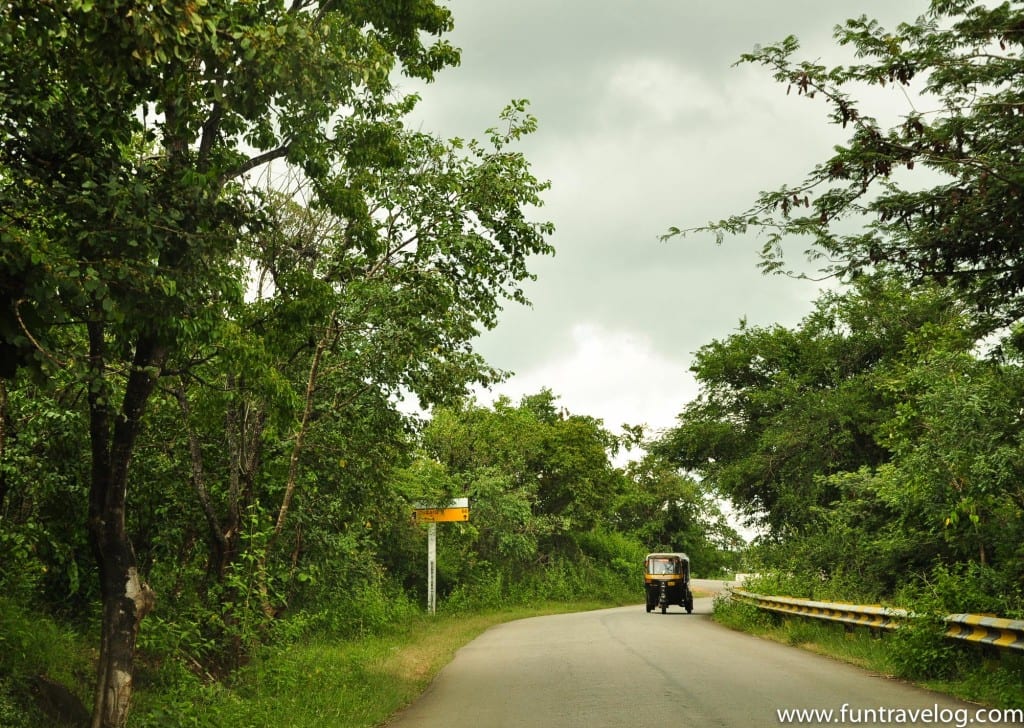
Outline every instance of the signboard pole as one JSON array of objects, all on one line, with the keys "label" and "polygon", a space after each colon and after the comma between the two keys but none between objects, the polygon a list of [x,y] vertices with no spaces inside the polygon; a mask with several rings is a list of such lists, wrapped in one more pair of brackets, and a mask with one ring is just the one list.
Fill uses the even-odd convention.
[{"label": "signboard pole", "polygon": [[469,499],[464,497],[455,499],[445,504],[436,504],[420,503],[414,504],[413,518],[416,523],[428,523],[427,586],[427,610],[430,615],[436,614],[436,555],[437,523],[456,521],[465,522],[469,520]]},{"label": "signboard pole", "polygon": [[435,614],[436,602],[436,542],[437,526],[436,522],[430,522],[428,529],[428,551],[427,560],[428,564],[427,583],[427,609],[429,614]]}]

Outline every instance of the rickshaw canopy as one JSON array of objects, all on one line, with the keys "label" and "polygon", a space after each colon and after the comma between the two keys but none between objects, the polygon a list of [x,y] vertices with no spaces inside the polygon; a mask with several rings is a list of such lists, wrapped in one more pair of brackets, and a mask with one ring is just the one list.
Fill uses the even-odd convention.
[{"label": "rickshaw canopy", "polygon": [[645,572],[653,574],[689,574],[690,561],[688,556],[684,553],[678,552],[654,552],[647,555],[645,559]]}]

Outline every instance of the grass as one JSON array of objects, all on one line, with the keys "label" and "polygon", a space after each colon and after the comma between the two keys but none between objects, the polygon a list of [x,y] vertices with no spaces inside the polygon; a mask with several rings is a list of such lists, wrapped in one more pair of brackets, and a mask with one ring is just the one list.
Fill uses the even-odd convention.
[{"label": "grass", "polygon": [[728,627],[844,661],[876,673],[905,680],[913,684],[967,701],[998,708],[1024,708],[1024,656],[1012,650],[1003,650],[948,640],[936,648],[948,655],[943,663],[951,667],[951,673],[937,678],[915,674],[908,666],[915,655],[910,650],[922,648],[892,632],[876,634],[861,626],[849,632],[843,625],[815,619],[777,615],[723,599],[716,601],[715,620]]},{"label": "grass", "polygon": [[32,728],[50,723],[47,716],[43,713],[27,688],[37,676],[43,676],[72,688],[82,702],[88,704],[89,696],[78,688],[91,680],[93,653],[81,638],[40,615],[22,609],[13,601],[0,596],[0,724],[6,728]]},{"label": "grass", "polygon": [[193,684],[182,691],[182,680],[172,681],[178,689],[138,690],[130,728],[155,728],[159,726],[192,726],[200,728],[228,725],[238,728],[369,728],[380,724],[420,695],[440,669],[450,661],[458,649],[494,625],[527,617],[617,606],[604,602],[554,603],[475,614],[421,616],[396,628],[387,634],[345,642],[307,641],[280,648],[269,649],[236,675],[229,686]]}]

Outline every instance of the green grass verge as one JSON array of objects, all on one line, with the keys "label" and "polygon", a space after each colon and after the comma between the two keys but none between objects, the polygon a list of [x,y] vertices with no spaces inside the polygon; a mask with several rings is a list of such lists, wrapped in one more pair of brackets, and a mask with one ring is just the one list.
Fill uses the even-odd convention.
[{"label": "green grass verge", "polygon": [[73,695],[84,705],[89,705],[89,697],[84,687],[90,682],[93,672],[92,662],[94,655],[81,637],[49,620],[44,616],[24,609],[11,600],[0,596],[0,726],[7,728],[32,728],[52,724],[52,718],[40,706],[53,707],[32,688],[34,681],[41,677],[68,687]]},{"label": "green grass verge", "polygon": [[534,616],[605,608],[616,604],[586,602],[554,603],[475,614],[421,616],[395,627],[387,634],[343,642],[309,640],[283,647],[268,649],[234,676],[229,685],[201,683],[180,673],[173,679],[137,690],[135,706],[129,724],[131,728],[152,728],[168,726],[255,728],[368,728],[379,725],[420,695],[436,674],[461,647],[495,624]]},{"label": "green grass verge", "polygon": [[[180,660],[138,663],[133,706],[128,728],[271,728],[367,728],[380,725],[398,710],[415,700],[458,649],[495,624],[541,615],[592,610],[622,605],[605,601],[555,602],[476,613],[421,615],[396,625],[385,634],[344,641],[308,639],[291,644],[265,648],[252,662],[223,683],[201,678]],[[94,651],[88,636],[75,635],[44,618],[24,612],[0,598],[0,725],[6,728],[28,728],[52,723],[36,705],[29,691],[33,676],[44,675],[73,689],[88,706]]]},{"label": "green grass verge", "polygon": [[714,619],[725,626],[841,660],[880,674],[904,680],[922,687],[968,701],[998,708],[1024,708],[1024,656],[1014,651],[933,638],[927,634],[914,634],[910,631],[874,633],[860,626],[850,631],[840,624],[803,617],[789,617],[720,598],[716,600]]}]

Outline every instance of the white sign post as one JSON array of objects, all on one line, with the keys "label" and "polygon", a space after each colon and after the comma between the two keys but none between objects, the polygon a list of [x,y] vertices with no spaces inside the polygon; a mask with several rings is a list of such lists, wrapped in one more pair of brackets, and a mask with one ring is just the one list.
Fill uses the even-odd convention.
[{"label": "white sign post", "polygon": [[427,610],[432,616],[436,611],[436,535],[438,522],[460,521],[464,522],[469,520],[469,505],[468,498],[458,498],[443,506],[439,507],[422,504],[414,504],[414,521],[428,524],[427,584]]},{"label": "white sign post", "polygon": [[427,609],[429,614],[435,614],[436,608],[436,546],[437,522],[430,522],[428,528],[428,561],[427,584]]}]

